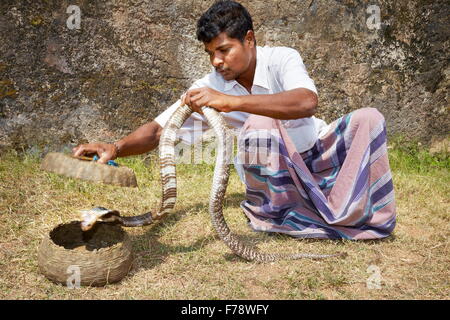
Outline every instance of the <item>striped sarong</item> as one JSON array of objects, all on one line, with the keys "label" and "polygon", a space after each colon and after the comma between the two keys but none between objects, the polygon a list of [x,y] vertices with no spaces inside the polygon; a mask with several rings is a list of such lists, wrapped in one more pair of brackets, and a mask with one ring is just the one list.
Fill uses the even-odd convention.
[{"label": "striped sarong", "polygon": [[249,220],[250,227],[256,231],[277,232],[303,238],[351,239],[374,239],[387,237],[392,233],[396,222],[395,206],[393,185],[387,153],[385,120],[382,114],[373,108],[363,108],[350,113],[331,123],[327,132],[321,136],[310,150],[300,154],[296,150],[293,142],[279,120],[252,114],[243,126],[239,139],[239,150],[238,157],[243,166],[246,186],[246,200],[240,204]]}]

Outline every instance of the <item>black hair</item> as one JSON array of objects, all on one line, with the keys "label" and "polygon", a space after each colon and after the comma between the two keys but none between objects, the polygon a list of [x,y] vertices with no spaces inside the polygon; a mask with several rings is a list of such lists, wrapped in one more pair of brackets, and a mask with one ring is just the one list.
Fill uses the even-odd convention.
[{"label": "black hair", "polygon": [[237,2],[228,0],[219,0],[214,3],[200,18],[197,23],[197,39],[205,43],[209,43],[210,41],[224,31],[230,38],[234,38],[243,42],[248,30],[253,30],[253,24],[252,19],[246,8]]}]

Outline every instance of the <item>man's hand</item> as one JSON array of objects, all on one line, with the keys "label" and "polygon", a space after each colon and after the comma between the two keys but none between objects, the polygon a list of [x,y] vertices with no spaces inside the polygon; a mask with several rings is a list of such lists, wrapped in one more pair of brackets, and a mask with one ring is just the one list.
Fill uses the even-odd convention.
[{"label": "man's hand", "polygon": [[186,104],[195,112],[201,113],[201,107],[208,106],[213,108],[220,112],[228,112],[232,111],[235,101],[235,97],[230,95],[225,94],[215,90],[208,87],[201,87],[203,88],[192,89],[187,91],[181,98],[182,103]]},{"label": "man's hand", "polygon": [[76,147],[72,150],[74,156],[81,156],[98,155],[99,158],[98,163],[106,163],[110,160],[114,160],[117,156],[117,148],[114,144],[98,143],[93,143],[89,144],[83,144]]}]

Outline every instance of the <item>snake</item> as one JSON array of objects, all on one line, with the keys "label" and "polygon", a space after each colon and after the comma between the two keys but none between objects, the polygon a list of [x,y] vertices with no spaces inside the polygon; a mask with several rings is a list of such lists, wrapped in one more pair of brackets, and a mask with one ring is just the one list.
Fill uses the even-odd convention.
[{"label": "snake", "polygon": [[[216,160],[209,202],[209,211],[212,224],[219,237],[231,250],[235,254],[248,261],[263,262],[273,262],[279,260],[290,260],[306,258],[319,259],[342,256],[346,256],[346,253],[322,254],[300,253],[268,253],[260,252],[255,246],[247,245],[231,232],[225,220],[223,213],[223,203],[230,174],[230,162],[228,158],[232,153],[232,137],[222,115],[213,108],[205,106],[201,110],[217,138]],[[162,131],[159,146],[160,171],[162,190],[162,197],[158,209],[136,216],[121,216],[119,211],[100,207],[87,210],[81,210],[81,227],[84,232],[91,229],[97,221],[119,224],[125,227],[134,227],[150,225],[166,216],[175,206],[177,195],[177,188],[175,156],[175,144],[177,131],[193,112],[191,108],[182,102],[169,119]]]}]

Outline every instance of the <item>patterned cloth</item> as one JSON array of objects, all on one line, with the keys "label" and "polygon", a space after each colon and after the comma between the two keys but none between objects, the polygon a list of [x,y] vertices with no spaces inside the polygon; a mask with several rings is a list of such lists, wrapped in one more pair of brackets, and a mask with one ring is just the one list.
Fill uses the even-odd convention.
[{"label": "patterned cloth", "polygon": [[396,219],[393,184],[387,154],[385,121],[383,115],[374,108],[363,108],[346,115],[331,123],[328,131],[318,139],[313,148],[301,154],[296,151],[294,144],[279,120],[256,115],[250,116],[246,122],[239,138],[239,148],[238,159],[243,164],[246,187],[246,200],[240,204],[250,221],[249,225],[256,231],[278,232],[304,238],[351,239],[374,239],[388,237],[395,227]]}]

